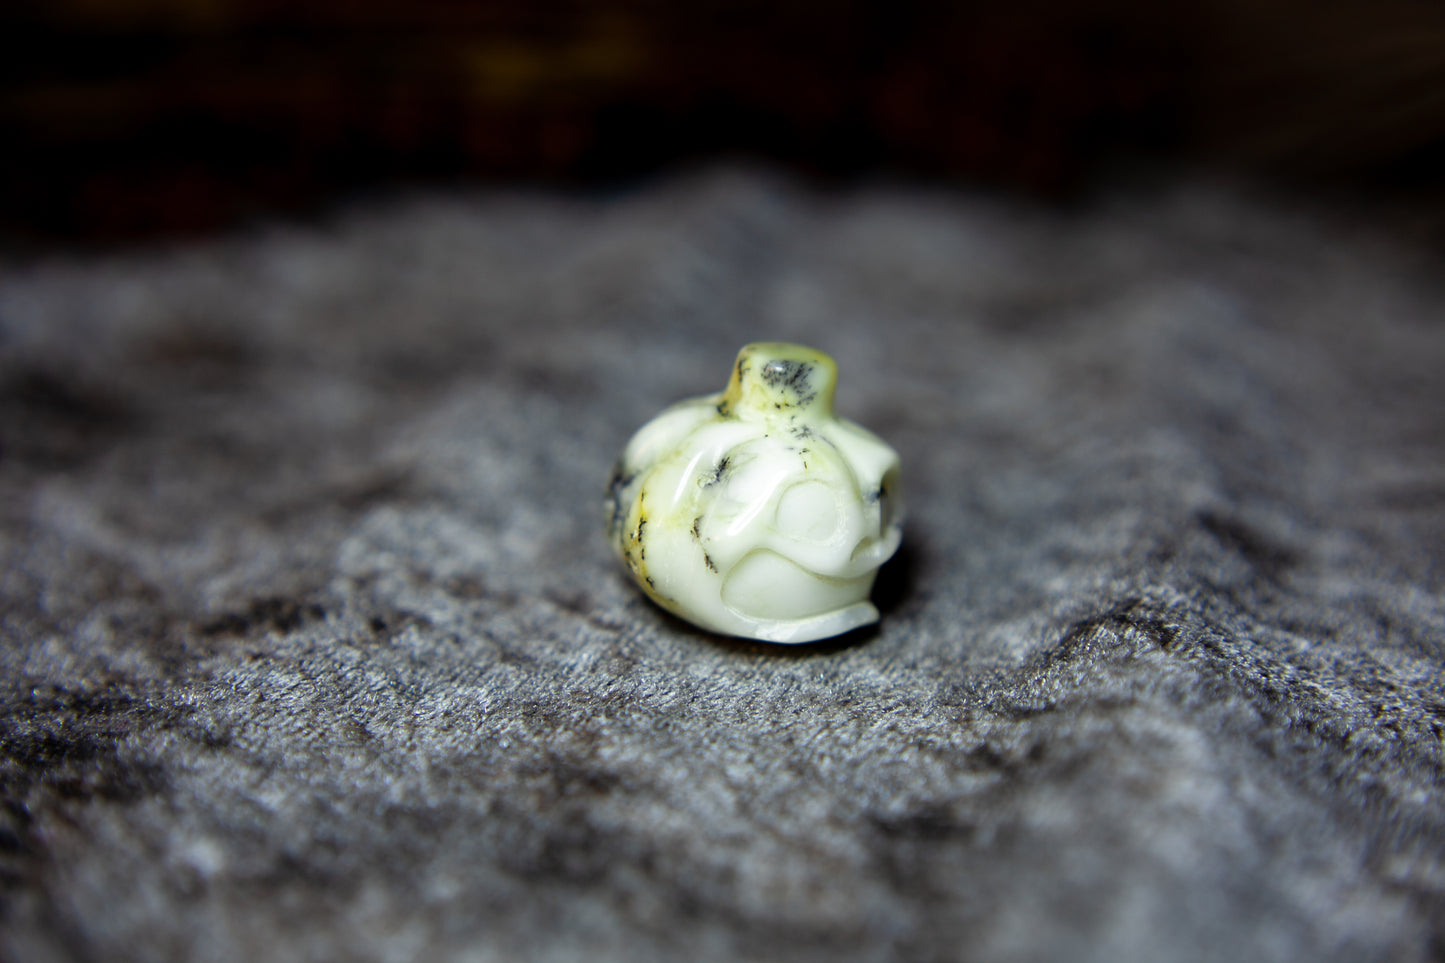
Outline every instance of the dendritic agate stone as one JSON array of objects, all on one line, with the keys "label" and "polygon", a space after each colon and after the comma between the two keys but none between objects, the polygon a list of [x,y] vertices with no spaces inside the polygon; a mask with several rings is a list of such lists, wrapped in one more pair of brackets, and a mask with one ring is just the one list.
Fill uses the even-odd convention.
[{"label": "dendritic agate stone", "polygon": [[725,392],[676,403],[641,428],[627,444],[608,488],[609,538],[639,585],[661,606],[696,625],[720,633],[781,643],[801,643],[831,637],[878,620],[878,612],[868,599],[877,569],[899,548],[902,517],[897,453],[869,431],[833,414],[837,367],[832,358],[811,348],[787,343],[754,343],[741,349]]}]

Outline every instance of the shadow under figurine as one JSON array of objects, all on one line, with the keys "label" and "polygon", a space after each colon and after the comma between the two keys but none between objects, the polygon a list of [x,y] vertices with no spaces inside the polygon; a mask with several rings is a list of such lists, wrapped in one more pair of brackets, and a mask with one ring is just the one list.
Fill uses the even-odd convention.
[{"label": "shadow under figurine", "polygon": [[688,622],[718,633],[779,643],[802,643],[828,638],[877,621],[879,613],[869,599],[877,569],[895,553],[901,540],[902,507],[897,452],[866,429],[833,414],[837,366],[830,356],[801,345],[762,341],[741,349],[725,392],[676,403],[641,428],[626,445],[608,487],[609,539],[641,588],[657,603]]}]

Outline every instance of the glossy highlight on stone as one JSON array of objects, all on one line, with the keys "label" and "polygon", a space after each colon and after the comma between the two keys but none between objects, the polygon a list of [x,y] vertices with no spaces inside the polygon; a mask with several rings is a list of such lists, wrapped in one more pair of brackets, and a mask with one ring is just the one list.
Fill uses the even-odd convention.
[{"label": "glossy highlight on stone", "polygon": [[877,570],[899,548],[902,517],[898,454],[872,433],[832,412],[837,366],[830,356],[802,345],[761,341],[741,348],[725,391],[676,403],[641,428],[628,443],[612,474],[607,497],[609,539],[636,581],[655,602],[689,622],[718,633],[781,643],[803,643],[831,637],[878,620],[878,612],[868,599]]}]

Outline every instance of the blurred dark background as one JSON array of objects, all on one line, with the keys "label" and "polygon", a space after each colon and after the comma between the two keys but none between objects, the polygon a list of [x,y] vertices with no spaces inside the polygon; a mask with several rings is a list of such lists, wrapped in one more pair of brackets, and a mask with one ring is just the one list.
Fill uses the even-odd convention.
[{"label": "blurred dark background", "polygon": [[1445,184],[1445,5],[1407,0],[1201,0],[1169,6],[1120,0],[919,3],[801,0],[774,2],[458,2],[454,0],[36,0],[7,4],[0,16],[0,228],[8,238],[108,240],[211,229],[270,212],[302,210],[396,183],[505,181],[593,185],[622,183],[657,170],[721,156],[757,157],[824,178],[898,173],[1066,198],[1118,170],[1222,166],[1292,182],[1338,184],[1438,199]]}]

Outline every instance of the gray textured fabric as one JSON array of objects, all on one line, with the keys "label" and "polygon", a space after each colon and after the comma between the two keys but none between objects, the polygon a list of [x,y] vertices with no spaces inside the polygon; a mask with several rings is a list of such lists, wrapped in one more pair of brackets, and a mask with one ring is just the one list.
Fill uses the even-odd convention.
[{"label": "gray textured fabric", "polygon": [[[499,193],[377,203],[318,227],[273,227],[191,246],[10,265],[0,279],[0,572],[3,685],[0,945],[8,959],[387,960],[1424,960],[1445,954],[1445,604],[1445,293],[1439,263],[1359,219],[1200,184],[1118,197],[1066,214],[978,196],[887,187],[820,195],[766,173],[718,170],[604,200]],[[838,357],[840,408],[901,450],[910,516],[904,550],[879,585],[882,625],[834,642],[789,649],[711,637],[661,613],[632,589],[601,538],[601,486],[627,435],[669,401],[722,387],[736,348],[759,337],[805,341]]]}]

